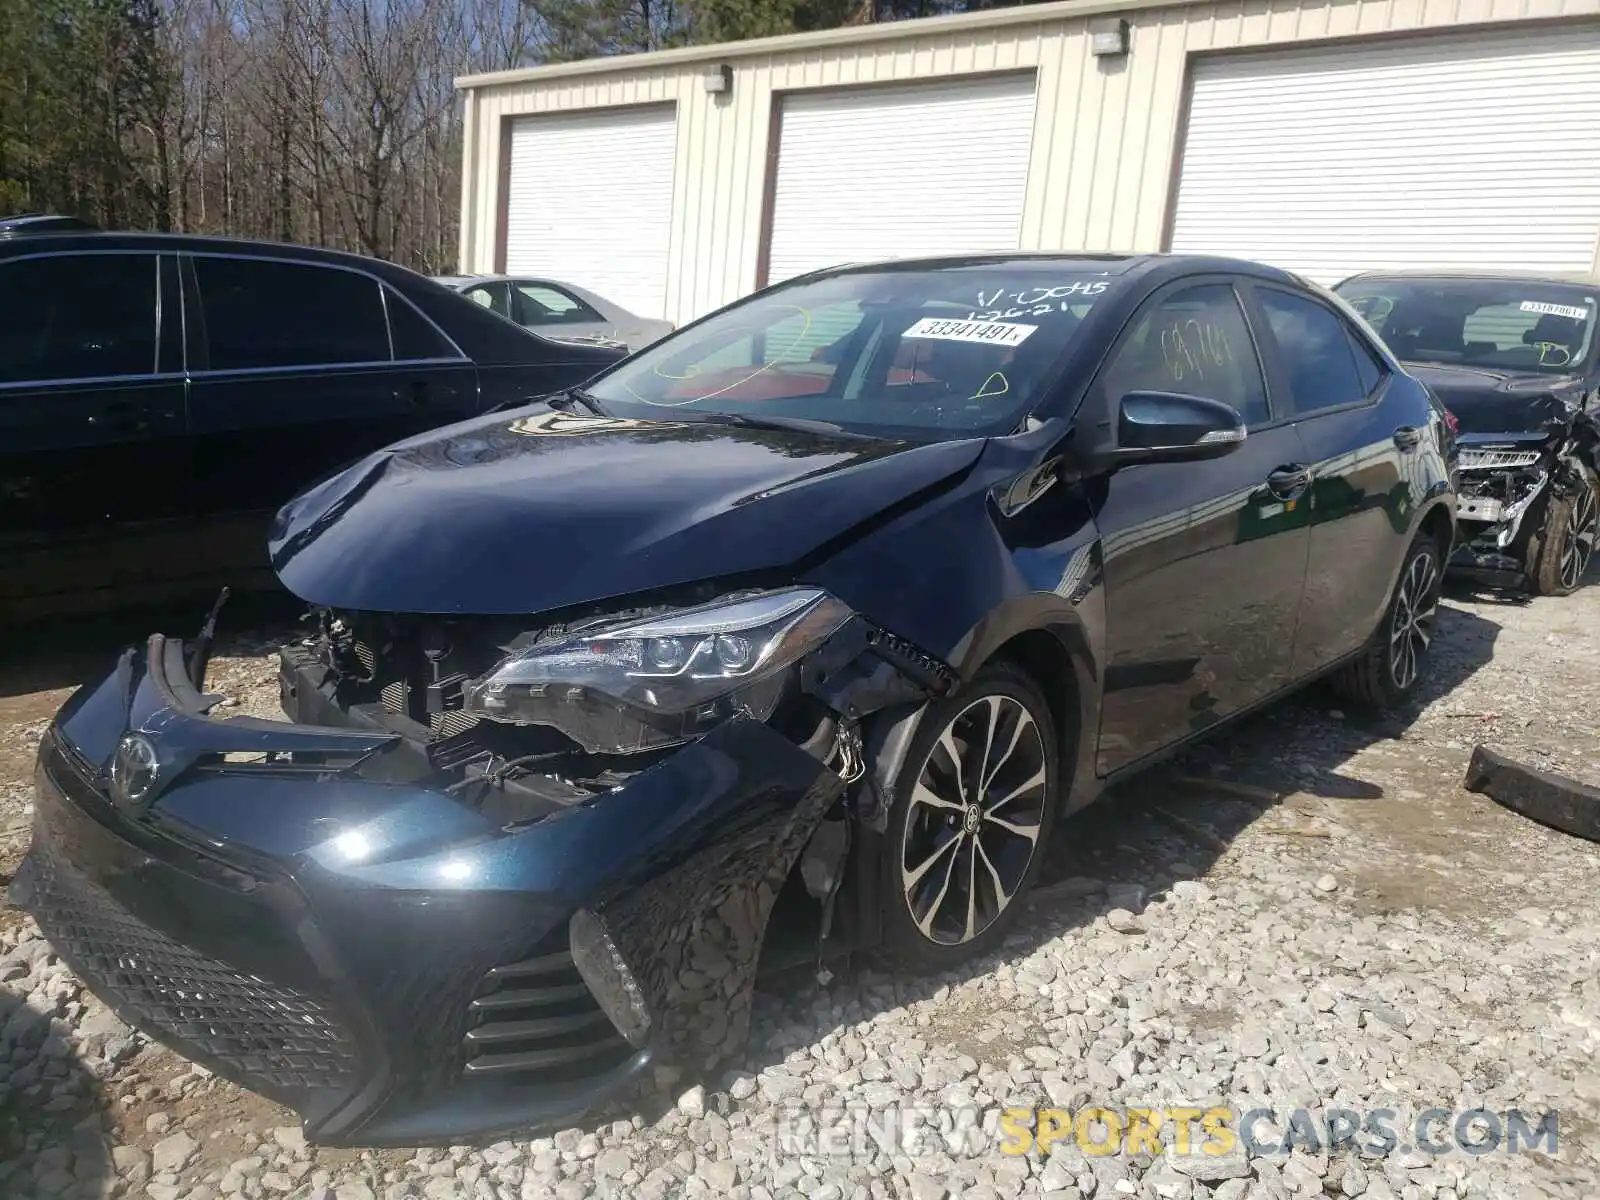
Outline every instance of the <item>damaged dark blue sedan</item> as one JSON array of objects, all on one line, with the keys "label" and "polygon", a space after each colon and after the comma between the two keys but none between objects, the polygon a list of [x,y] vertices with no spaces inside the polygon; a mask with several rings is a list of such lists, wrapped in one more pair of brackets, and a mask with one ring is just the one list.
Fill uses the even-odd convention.
[{"label": "damaged dark blue sedan", "polygon": [[204,687],[209,629],[191,646],[156,635],[64,706],[39,752],[36,838],[12,890],[79,975],[124,1017],[225,1076],[296,1107],[316,1141],[373,1145],[451,1139],[569,1119],[661,1062],[698,1070],[739,1050],[748,1030],[753,984],[776,912],[802,914],[807,955],[876,947],[908,968],[942,968],[997,946],[1037,871],[1054,822],[1130,772],[1318,675],[1372,705],[1405,700],[1423,672],[1455,516],[1439,416],[1429,397],[1342,302],[1281,272],[1221,258],[1005,256],[835,269],[776,286],[691,325],[574,391],[391,445],[304,493],[279,514],[270,545],[278,577],[310,606],[306,636],[282,652],[283,722],[219,716]]}]

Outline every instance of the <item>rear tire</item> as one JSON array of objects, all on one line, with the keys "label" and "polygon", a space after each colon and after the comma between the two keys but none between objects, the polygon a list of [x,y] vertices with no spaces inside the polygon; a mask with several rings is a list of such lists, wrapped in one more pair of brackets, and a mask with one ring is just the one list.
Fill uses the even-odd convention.
[{"label": "rear tire", "polygon": [[1413,694],[1423,674],[1436,627],[1438,605],[1443,575],[1443,557],[1438,540],[1426,532],[1419,534],[1409,548],[1383,619],[1360,657],[1338,670],[1329,681],[1337,693],[1351,701],[1377,710],[1398,706]]},{"label": "rear tire", "polygon": [[1573,497],[1551,496],[1537,552],[1528,572],[1534,593],[1545,596],[1561,596],[1571,594],[1580,586],[1589,565],[1596,540],[1597,524],[1600,520],[1600,505],[1592,488],[1586,487]]},{"label": "rear tire", "polygon": [[1003,939],[1042,863],[1058,804],[1060,771],[1059,748],[1049,706],[1034,679],[1008,662],[986,665],[967,686],[929,708],[897,780],[883,856],[883,952],[896,965],[915,972],[936,972],[989,952]]}]

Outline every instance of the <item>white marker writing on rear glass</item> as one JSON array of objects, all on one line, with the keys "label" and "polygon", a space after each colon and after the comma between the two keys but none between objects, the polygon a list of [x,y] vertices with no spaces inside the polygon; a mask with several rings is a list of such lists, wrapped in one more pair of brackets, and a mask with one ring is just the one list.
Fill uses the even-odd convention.
[{"label": "white marker writing on rear glass", "polygon": [[917,338],[958,341],[1012,347],[1019,345],[1029,337],[1038,327],[1034,325],[982,321],[924,318],[905,331],[902,337],[908,339]]}]

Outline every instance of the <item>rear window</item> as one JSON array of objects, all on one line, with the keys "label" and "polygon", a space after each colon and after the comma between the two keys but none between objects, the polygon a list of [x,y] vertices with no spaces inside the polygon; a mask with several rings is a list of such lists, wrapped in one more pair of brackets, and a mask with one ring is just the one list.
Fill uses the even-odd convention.
[{"label": "rear window", "polygon": [[1597,328],[1597,289],[1570,285],[1502,280],[1409,278],[1405,279],[1357,279],[1340,286],[1337,290],[1402,360],[1424,363],[1558,374],[1580,369],[1592,356]]},{"label": "rear window", "polygon": [[796,283],[733,306],[637,354],[590,388],[603,403],[640,416],[661,409],[794,417],[826,421],[863,432],[917,435],[968,434],[1010,427],[1036,405],[1087,315],[1116,285],[1113,277],[1068,270],[1057,274],[996,268],[983,270],[861,272]]}]

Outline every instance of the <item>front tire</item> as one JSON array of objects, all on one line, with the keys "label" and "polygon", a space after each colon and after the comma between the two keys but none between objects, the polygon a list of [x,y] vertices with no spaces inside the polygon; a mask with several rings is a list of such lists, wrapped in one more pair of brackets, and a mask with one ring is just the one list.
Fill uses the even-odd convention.
[{"label": "front tire", "polygon": [[1045,696],[1030,676],[1007,662],[987,664],[966,687],[929,708],[897,780],[884,853],[884,951],[898,965],[920,973],[944,970],[994,949],[1016,917],[1020,902],[1040,868],[1058,804],[1060,766],[1057,736]]},{"label": "front tire", "polygon": [[1335,673],[1331,681],[1335,690],[1347,699],[1376,710],[1397,707],[1413,694],[1424,672],[1435,630],[1443,573],[1441,544],[1430,533],[1420,533],[1409,548],[1383,620],[1361,656]]},{"label": "front tire", "polygon": [[1592,488],[1585,485],[1574,497],[1551,496],[1537,553],[1528,573],[1535,593],[1546,596],[1561,596],[1573,593],[1581,584],[1591,559],[1600,522],[1600,505]]}]

